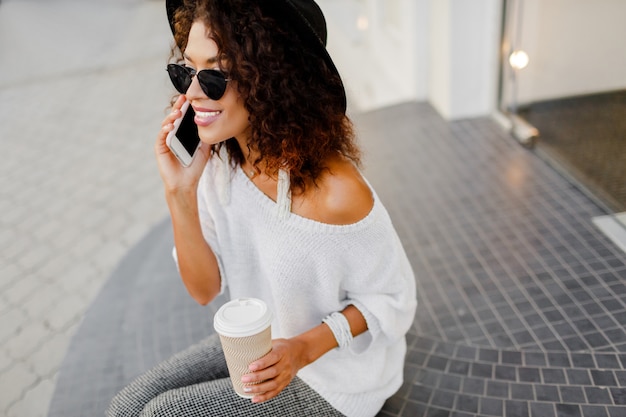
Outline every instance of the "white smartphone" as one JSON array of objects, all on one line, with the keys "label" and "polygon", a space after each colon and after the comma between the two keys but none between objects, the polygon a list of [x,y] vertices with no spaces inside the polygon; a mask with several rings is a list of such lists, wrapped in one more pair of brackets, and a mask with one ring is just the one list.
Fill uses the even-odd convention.
[{"label": "white smartphone", "polygon": [[166,144],[179,161],[184,167],[188,167],[192,162],[196,152],[201,144],[198,134],[197,126],[194,121],[195,113],[187,100],[181,108],[182,116],[175,121],[173,130],[168,135],[166,139]]}]

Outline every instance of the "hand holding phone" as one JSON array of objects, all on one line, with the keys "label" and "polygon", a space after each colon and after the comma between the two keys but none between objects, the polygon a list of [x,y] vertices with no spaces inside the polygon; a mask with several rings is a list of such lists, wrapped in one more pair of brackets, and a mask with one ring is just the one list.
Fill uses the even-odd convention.
[{"label": "hand holding phone", "polygon": [[201,143],[198,133],[197,126],[194,121],[195,113],[191,107],[189,101],[185,101],[181,108],[182,115],[174,121],[174,128],[169,133],[166,138],[166,145],[184,167],[190,166],[197,151]]}]

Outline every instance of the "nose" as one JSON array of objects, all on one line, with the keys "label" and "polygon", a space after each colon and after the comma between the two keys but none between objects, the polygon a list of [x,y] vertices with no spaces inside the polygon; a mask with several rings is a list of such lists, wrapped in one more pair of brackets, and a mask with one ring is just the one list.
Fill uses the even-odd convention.
[{"label": "nose", "polygon": [[190,85],[185,95],[188,101],[192,101],[194,99],[206,99],[207,97],[206,95],[200,86],[199,82],[196,76],[194,76]]}]

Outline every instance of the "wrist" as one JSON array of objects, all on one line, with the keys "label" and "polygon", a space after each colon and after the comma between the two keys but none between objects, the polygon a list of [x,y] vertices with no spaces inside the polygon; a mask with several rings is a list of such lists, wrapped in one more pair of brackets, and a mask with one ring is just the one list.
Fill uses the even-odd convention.
[{"label": "wrist", "polygon": [[352,331],[348,320],[344,314],[340,312],[333,312],[323,319],[322,322],[328,326],[333,334],[339,348],[340,349],[345,349],[349,347],[353,339]]},{"label": "wrist", "polygon": [[293,338],[294,343],[299,344],[299,348],[302,353],[299,357],[303,358],[303,363],[302,367],[314,362],[330,350],[337,347],[337,342],[330,328],[325,324],[320,324],[312,329]]},{"label": "wrist", "polygon": [[168,203],[195,201],[197,200],[197,186],[187,186],[183,187],[165,188],[165,198]]},{"label": "wrist", "polygon": [[165,199],[172,215],[179,212],[197,212],[197,191],[195,187],[186,187],[182,188],[165,189]]}]

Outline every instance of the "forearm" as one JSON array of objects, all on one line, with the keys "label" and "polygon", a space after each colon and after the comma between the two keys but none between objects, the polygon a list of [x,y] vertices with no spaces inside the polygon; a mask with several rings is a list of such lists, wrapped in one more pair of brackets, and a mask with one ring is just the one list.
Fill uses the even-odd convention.
[{"label": "forearm", "polygon": [[179,271],[184,284],[192,297],[199,303],[204,305],[211,301],[219,292],[221,283],[217,260],[212,250],[203,237],[199,217],[195,191],[178,191],[166,193],[166,198],[171,215],[174,239],[177,252]]},{"label": "forearm", "polygon": [[[325,354],[338,346],[337,340],[328,325],[321,323],[321,324],[300,335],[295,338],[303,347],[305,366],[315,361]],[[367,331],[367,324],[365,319],[361,312],[353,305],[348,305],[341,313],[345,316],[350,326],[352,336],[355,337]]]},{"label": "forearm", "polygon": [[[331,329],[323,323],[291,339],[274,339],[272,343],[272,350],[262,358],[250,364],[249,369],[251,373],[244,375],[241,380],[246,386],[243,390],[254,395],[253,402],[262,402],[274,397],[289,384],[299,370],[317,360],[327,352],[337,347],[338,343]],[[354,305],[349,305],[342,312],[348,321],[353,337],[367,331],[367,324],[361,312]]]}]

